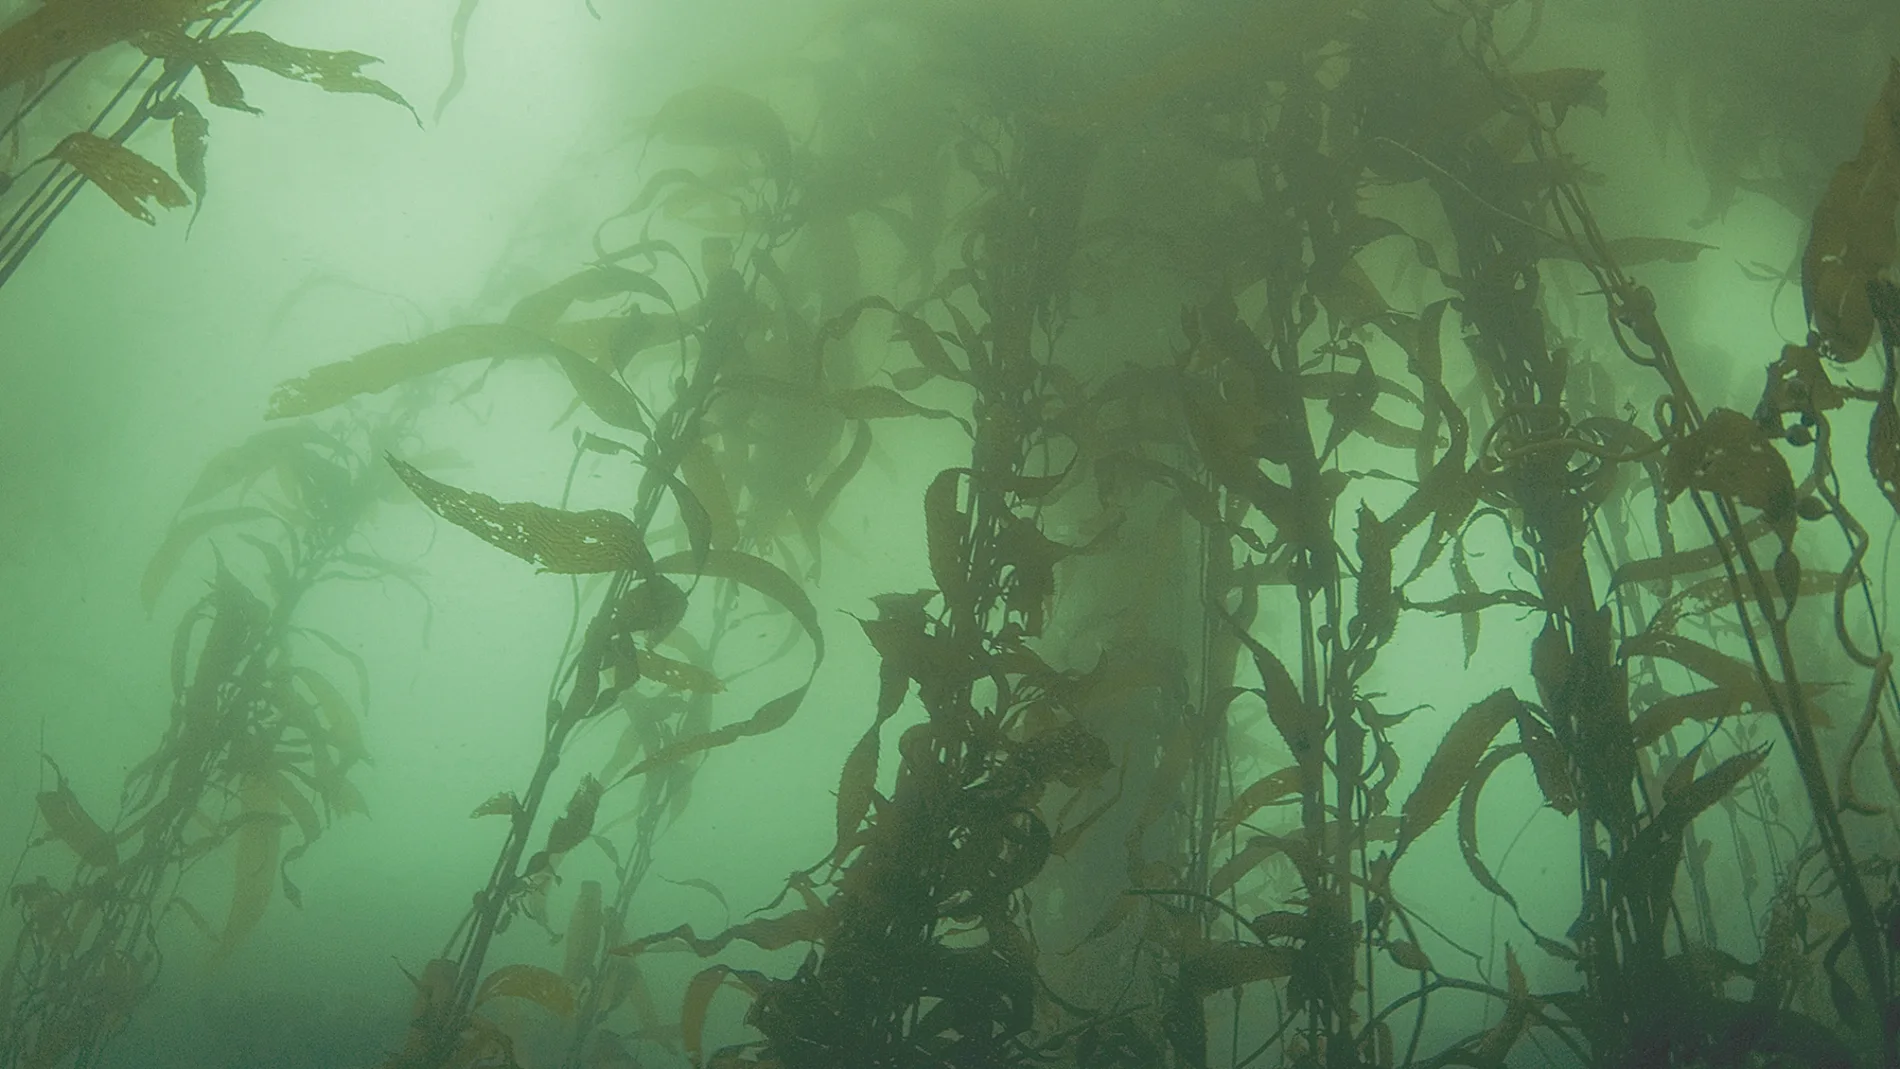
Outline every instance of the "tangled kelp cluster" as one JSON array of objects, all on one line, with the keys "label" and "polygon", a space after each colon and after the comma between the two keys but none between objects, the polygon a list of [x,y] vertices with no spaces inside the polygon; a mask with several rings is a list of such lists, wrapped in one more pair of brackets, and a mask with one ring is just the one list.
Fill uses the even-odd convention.
[{"label": "tangled kelp cluster", "polygon": [[[94,1063],[157,984],[169,934],[182,920],[203,934],[214,962],[228,956],[249,936],[280,892],[294,905],[302,902],[290,869],[337,818],[368,811],[351,775],[368,756],[359,719],[369,686],[366,664],[334,636],[301,621],[299,608],[315,587],[398,569],[361,548],[359,530],[396,479],[351,441],[394,440],[389,425],[328,430],[293,424],[263,431],[214,457],[198,478],[144,577],[142,594],[149,608],[188,554],[223,532],[208,588],[178,623],[171,648],[171,721],[151,753],[129,770],[115,816],[102,824],[48,756],[51,783],[36,796],[43,844],[61,844],[76,861],[69,879],[57,882],[41,874],[9,888],[20,919],[0,977],[0,1065],[25,1067]],[[213,858],[232,866],[223,919],[213,921],[185,884],[188,874]]]},{"label": "tangled kelp cluster", "polygon": [[[408,108],[398,92],[361,71],[377,59],[358,52],[329,52],[291,46],[263,33],[239,28],[261,6],[262,0],[114,0],[108,3],[44,0],[0,29],[0,92],[15,97],[0,128],[0,213],[0,285],[12,277],[61,213],[88,183],[106,194],[126,213],[149,224],[156,221],[150,206],[201,209],[208,187],[209,119],[186,89],[194,71],[202,82],[203,100],[212,107],[256,114],[233,67],[257,68],[333,92],[373,94]],[[42,121],[42,107],[68,83],[118,83],[83,130],[60,130],[58,120]],[[127,143],[154,119],[169,125],[176,178]]]},{"label": "tangled kelp cluster", "polygon": [[[1619,112],[1602,70],[1534,66],[1542,6],[1393,0],[1208,3],[1106,12],[1084,28],[1040,5],[859,4],[828,20],[784,85],[689,87],[663,103],[644,132],[646,171],[579,269],[497,314],[310,370],[272,395],[271,419],[303,419],[427,384],[466,397],[504,362],[546,370],[574,423],[567,481],[540,500],[503,501],[392,441],[380,464],[346,463],[347,485],[385,471],[433,515],[571,586],[574,607],[520,781],[473,812],[505,821],[490,875],[437,955],[412,970],[415,1003],[388,1067],[626,1066],[672,1057],[726,1067],[1672,1066],[1900,1064],[1893,950],[1900,896],[1891,814],[1900,797],[1883,567],[1872,535],[1900,505],[1900,291],[1890,282],[1900,190],[1900,66],[1858,103],[1859,147],[1824,167],[1795,271],[1809,326],[1799,342],[1765,344],[1750,410],[1710,403],[1677,356],[1669,305],[1632,273],[1698,262],[1709,243],[1605,230],[1591,173],[1562,137],[1579,111]],[[653,913],[640,898],[667,830],[695,808],[698,772],[806,714],[815,681],[844,641],[819,613],[840,514],[870,460],[926,420],[964,436],[905,500],[922,525],[915,584],[875,596],[856,621],[876,663],[835,766],[835,826],[773,903],[711,932]],[[292,859],[266,832],[302,811],[259,778],[333,791],[356,754],[326,713],[318,745],[238,770],[237,858]],[[1576,891],[1509,880],[1480,821],[1512,776],[1563,826]],[[1799,167],[1753,176],[1721,126],[1681,117],[1711,175],[1711,220],[1742,187],[1799,197]],[[1444,910],[1442,863],[1498,904],[1514,934],[1502,951],[1480,951]],[[123,865],[59,778],[41,808],[87,875]],[[1449,679],[1454,710],[1419,699],[1420,642],[1510,673]],[[255,921],[257,884],[240,881],[224,941]],[[329,708],[309,682],[258,700],[268,726],[286,699]],[[236,458],[314,442],[293,422]],[[181,520],[177,542],[243,515],[211,511]],[[789,658],[793,685],[737,685]],[[703,962],[666,988],[663,950]],[[558,951],[503,937],[516,924],[546,930]],[[91,998],[36,979],[46,1008]],[[15,890],[30,919],[53,885]],[[747,999],[740,1039],[723,990]]]}]

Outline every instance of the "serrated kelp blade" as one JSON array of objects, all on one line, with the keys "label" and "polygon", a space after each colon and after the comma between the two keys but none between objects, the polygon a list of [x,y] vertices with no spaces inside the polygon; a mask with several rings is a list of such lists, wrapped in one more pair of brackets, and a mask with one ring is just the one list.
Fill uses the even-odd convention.
[{"label": "serrated kelp blade", "polygon": [[1517,718],[1520,701],[1512,690],[1505,687],[1466,709],[1439,742],[1418,783],[1404,803],[1398,849],[1401,853],[1422,833],[1443,816],[1464,789],[1492,740],[1503,727]]}]

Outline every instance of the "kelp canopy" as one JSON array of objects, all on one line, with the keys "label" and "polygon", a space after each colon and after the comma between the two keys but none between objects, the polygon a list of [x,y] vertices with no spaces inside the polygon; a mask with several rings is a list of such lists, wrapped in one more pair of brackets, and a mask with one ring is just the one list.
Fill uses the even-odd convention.
[{"label": "kelp canopy", "polygon": [[[112,722],[150,747],[119,770],[74,739],[34,747],[0,983],[0,1067],[251,1064],[448,1069],[678,1065],[810,1069],[1900,1066],[1900,694],[1885,636],[1900,470],[1900,12],[1855,0],[1806,8],[1749,0],[1703,12],[1603,0],[1184,0],[1170,4],[869,2],[752,11],[769,34],[673,14],[719,63],[662,87],[604,132],[463,292],[386,331],[348,331],[258,381],[233,432],[179,474],[123,585],[154,625],[120,630],[171,718]],[[361,53],[287,46],[261,4],[44,1],[0,24],[0,81],[17,175],[15,269],[84,184],[164,228],[205,206],[207,109],[253,111],[235,67],[408,105]],[[427,140],[466,121],[505,141],[485,85],[504,55],[480,44],[505,13],[465,0],[442,17],[448,64]],[[86,63],[129,81],[90,128],[62,130],[46,105]],[[149,119],[170,123],[169,157],[135,136]],[[614,26],[625,10],[537,15]],[[286,323],[314,283],[266,313]]]}]

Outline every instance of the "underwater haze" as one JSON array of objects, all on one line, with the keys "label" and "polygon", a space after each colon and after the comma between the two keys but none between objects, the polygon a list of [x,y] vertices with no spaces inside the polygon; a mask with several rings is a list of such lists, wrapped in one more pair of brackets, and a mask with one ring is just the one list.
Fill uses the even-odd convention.
[{"label": "underwater haze", "polygon": [[1882,0],[539,0],[0,0],[0,841],[12,855],[0,908],[0,1069],[1248,1069],[1900,1067],[1900,689],[1884,639],[1900,486],[1900,10]]}]

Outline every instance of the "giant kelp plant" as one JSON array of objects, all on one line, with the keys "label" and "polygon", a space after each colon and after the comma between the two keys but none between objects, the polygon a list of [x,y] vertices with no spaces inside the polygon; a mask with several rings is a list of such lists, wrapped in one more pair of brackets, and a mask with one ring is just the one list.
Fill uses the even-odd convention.
[{"label": "giant kelp plant", "polygon": [[[1199,0],[1074,12],[1060,5],[873,0],[824,16],[787,69],[753,83],[685,86],[652,113],[626,209],[599,223],[590,259],[491,317],[365,351],[282,384],[268,416],[292,420],[424,387],[464,400],[504,365],[543,369],[564,394],[568,478],[535,500],[499,501],[476,472],[441,480],[407,441],[380,461],[430,513],[572,586],[572,612],[514,789],[471,783],[500,830],[491,872],[435,957],[415,964],[408,1034],[389,1037],[388,1067],[715,1065],[787,1069],[951,1067],[1899,1066],[1899,762],[1881,530],[1900,509],[1900,290],[1892,282],[1900,192],[1900,64],[1852,102],[1860,140],[1821,162],[1823,138],[1783,112],[1758,131],[1700,95],[1731,76],[1709,57],[1652,79],[1659,124],[1687,133],[1713,189],[1704,226],[1755,189],[1806,220],[1793,273],[1809,321],[1801,339],[1744,355],[1746,401],[1697,382],[1658,277],[1714,257],[1711,244],[1610,229],[1626,213],[1566,142],[1579,111],[1622,115],[1621,88],[1597,68],[1535,64],[1558,0]],[[774,901],[713,932],[657,911],[644,893],[667,829],[723,800],[692,788],[705,771],[816,715],[853,739],[807,785],[836,815]],[[821,613],[855,506],[891,540],[915,529],[914,580],[858,606],[843,635]],[[1569,868],[1539,885],[1506,875],[1509,851],[1481,833],[1509,790],[1535,799],[1542,853]],[[93,872],[114,836],[83,818],[61,781],[41,799],[49,824]],[[851,492],[903,445],[927,468],[896,506]],[[869,649],[855,707],[809,700],[846,645]],[[12,1014],[85,1016],[87,992],[42,980]],[[1458,906],[1479,894],[1513,934],[1501,949]],[[30,937],[48,939],[31,908],[57,891],[21,884]],[[503,937],[516,924],[541,928],[560,949]],[[1836,14],[1866,33],[1886,24],[1859,8]],[[1683,29],[1651,13],[1651,44]],[[1751,167],[1751,135],[1780,153]],[[283,824],[239,816],[233,836]]]},{"label": "giant kelp plant", "polygon": [[[278,894],[301,905],[290,868],[338,817],[366,812],[366,802],[350,776],[368,756],[359,720],[370,686],[365,663],[335,636],[306,622],[298,609],[318,585],[398,573],[402,568],[363,547],[359,529],[396,480],[375,459],[374,446],[401,437],[390,423],[356,427],[293,423],[263,431],[215,456],[193,485],[172,528],[147,568],[141,594],[152,607],[188,554],[210,544],[213,567],[205,588],[173,633],[170,721],[155,748],[128,771],[116,814],[104,824],[94,817],[51,755],[42,755],[52,779],[37,795],[41,845],[70,852],[69,874],[55,880],[42,872],[9,888],[19,919],[0,984],[0,1064],[15,1068],[96,1064],[155,986],[181,918],[202,933],[214,962],[228,957],[250,935]],[[213,858],[233,866],[221,922],[208,918],[190,874]],[[339,682],[340,671],[354,675],[354,687]]]}]

